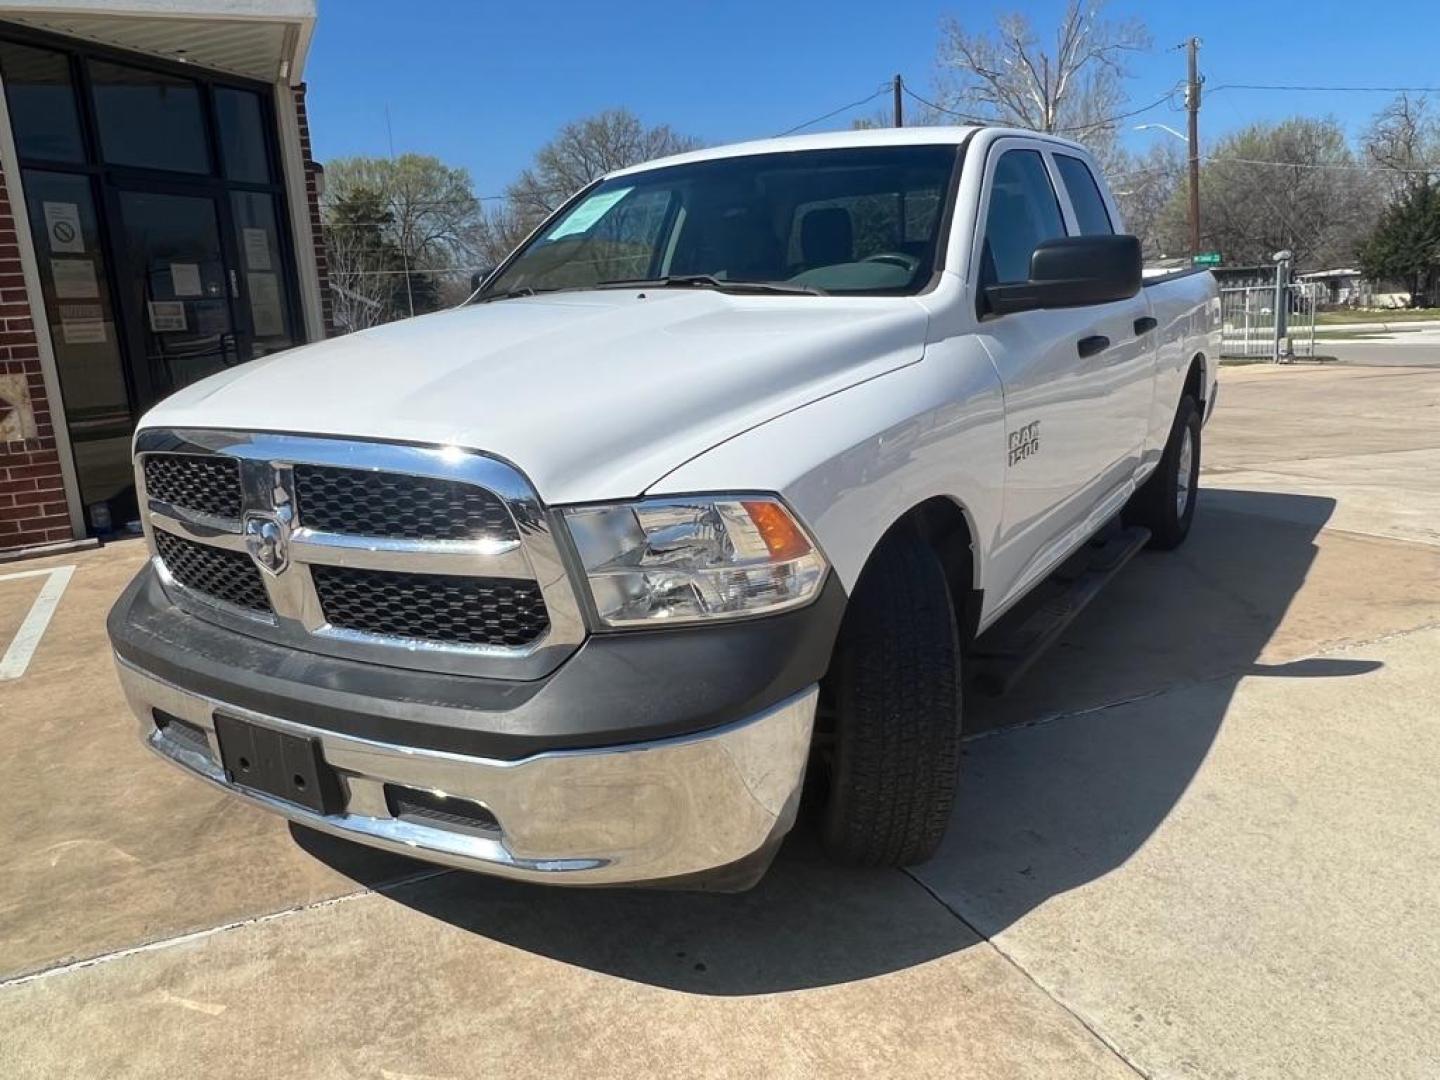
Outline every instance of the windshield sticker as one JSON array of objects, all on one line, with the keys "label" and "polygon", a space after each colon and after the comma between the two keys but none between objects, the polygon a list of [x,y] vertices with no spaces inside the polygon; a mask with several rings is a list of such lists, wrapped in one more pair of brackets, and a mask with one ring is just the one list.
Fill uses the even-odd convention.
[{"label": "windshield sticker", "polygon": [[549,235],[548,240],[554,240],[576,234],[588,232],[609,210],[632,191],[634,187],[627,187],[599,193],[588,198],[571,212]]}]

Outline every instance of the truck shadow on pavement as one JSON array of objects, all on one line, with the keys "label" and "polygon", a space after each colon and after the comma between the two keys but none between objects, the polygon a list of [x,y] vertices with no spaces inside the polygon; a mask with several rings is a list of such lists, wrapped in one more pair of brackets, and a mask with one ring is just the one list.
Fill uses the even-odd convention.
[{"label": "truck shadow on pavement", "polygon": [[1285,658],[1271,643],[1316,559],[1315,537],[1335,506],[1330,499],[1285,494],[1208,491],[1187,546],[1175,554],[1143,554],[1121,573],[1010,698],[968,702],[965,771],[948,839],[936,859],[909,872],[851,870],[826,864],[808,827],[799,826],[760,885],[741,896],[625,889],[570,890],[523,885],[465,873],[448,873],[401,885],[368,880],[350,845],[298,828],[295,837],[310,853],[404,905],[494,941],[612,976],[691,993],[746,996],[832,985],[895,972],[966,948],[1010,925],[1049,898],[1088,883],[1124,864],[1172,812],[1209,751],[1240,677],[1265,675],[1343,677],[1378,667],[1364,660]]}]

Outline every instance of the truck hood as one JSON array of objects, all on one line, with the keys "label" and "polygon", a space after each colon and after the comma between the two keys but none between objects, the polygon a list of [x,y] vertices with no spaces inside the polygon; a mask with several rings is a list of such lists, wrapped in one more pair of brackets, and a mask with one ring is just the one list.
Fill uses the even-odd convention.
[{"label": "truck hood", "polygon": [[258,430],[459,446],[499,455],[523,470],[548,504],[635,496],[676,467],[726,439],[800,406],[920,358],[926,333],[926,311],[912,298],[741,296],[710,291],[625,290],[558,294],[493,302],[401,322],[262,358],[189,386],[157,405],[140,426]]}]

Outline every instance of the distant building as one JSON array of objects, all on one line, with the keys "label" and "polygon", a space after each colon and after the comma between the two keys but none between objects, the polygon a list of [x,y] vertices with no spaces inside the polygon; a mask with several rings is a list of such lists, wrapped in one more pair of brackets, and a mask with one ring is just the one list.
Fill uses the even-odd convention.
[{"label": "distant building", "polygon": [[302,70],[316,20],[316,0],[0,0],[0,554],[119,530],[138,517],[128,446],[138,417],[161,397],[206,375],[327,334],[330,312],[318,206],[320,173],[310,156]]},{"label": "distant building", "polygon": [[1391,282],[1377,282],[1365,277],[1358,268],[1337,268],[1311,272],[1297,275],[1298,280],[1319,286],[1322,291],[1320,305],[1332,307],[1401,308],[1410,304],[1411,295]]}]

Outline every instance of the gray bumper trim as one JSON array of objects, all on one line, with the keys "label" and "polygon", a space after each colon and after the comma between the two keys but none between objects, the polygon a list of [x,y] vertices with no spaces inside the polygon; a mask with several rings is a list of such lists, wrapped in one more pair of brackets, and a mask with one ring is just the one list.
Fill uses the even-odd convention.
[{"label": "gray bumper trim", "polygon": [[[324,731],[243,709],[176,687],[116,657],[120,679],[148,747],[162,757],[232,793],[308,827],[432,862],[531,881],[583,885],[637,883],[702,874],[743,860],[778,840],[793,825],[806,764],[818,690],[814,685],[754,717],[702,734],[606,748],[545,752],[510,762],[409,748]],[[216,711],[287,733],[318,739],[325,759],[339,774],[347,796],[344,813],[328,816],[230,784],[220,765],[212,717]],[[481,802],[499,820],[501,835],[493,839],[391,817],[382,788],[386,782]],[[210,742],[208,755],[156,728],[152,715],[156,708],[203,730]]]}]

